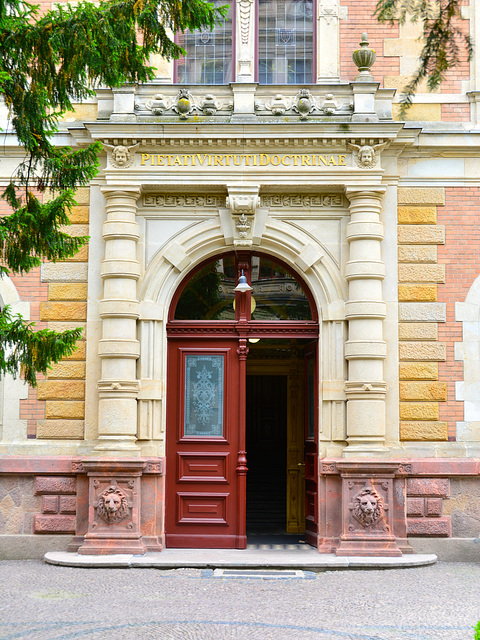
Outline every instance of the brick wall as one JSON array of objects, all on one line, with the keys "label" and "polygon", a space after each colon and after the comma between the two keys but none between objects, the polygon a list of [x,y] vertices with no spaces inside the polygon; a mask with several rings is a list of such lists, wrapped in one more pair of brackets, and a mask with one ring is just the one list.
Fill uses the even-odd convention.
[{"label": "brick wall", "polygon": [[480,227],[478,223],[480,206],[480,187],[446,187],[445,207],[438,207],[438,222],[445,225],[446,243],[438,248],[438,261],[446,266],[446,282],[438,286],[438,301],[446,303],[446,323],[439,325],[439,339],[445,342],[447,351],[447,360],[439,364],[439,379],[447,383],[447,402],[440,405],[440,419],[447,422],[449,439],[455,438],[456,421],[463,421],[463,402],[455,400],[455,381],[463,380],[463,362],[454,360],[454,343],[463,341],[462,322],[455,322],[455,302],[463,302],[471,286],[480,273],[480,266],[478,258],[480,254]]},{"label": "brick wall", "polygon": [[348,19],[340,21],[340,77],[343,82],[352,82],[358,71],[352,60],[352,52],[358,48],[362,32],[368,32],[369,46],[376,51],[377,57],[372,69],[375,80],[382,86],[384,76],[399,75],[399,57],[384,57],[384,38],[398,38],[398,27],[379,23],[373,15],[376,7],[376,0],[343,0],[340,5],[348,8]]}]

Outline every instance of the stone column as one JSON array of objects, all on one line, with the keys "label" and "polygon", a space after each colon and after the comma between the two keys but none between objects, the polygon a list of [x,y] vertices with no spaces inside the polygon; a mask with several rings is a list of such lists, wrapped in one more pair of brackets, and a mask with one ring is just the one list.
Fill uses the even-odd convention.
[{"label": "stone column", "polygon": [[137,421],[137,398],[139,385],[136,374],[136,364],[140,351],[136,333],[139,314],[139,303],[137,299],[137,281],[140,275],[140,266],[136,256],[139,227],[135,219],[139,189],[121,190],[105,189],[107,218],[103,226],[103,237],[105,241],[105,256],[101,266],[101,273],[104,283],[103,298],[100,302],[100,315],[102,319],[102,337],[100,341],[98,354],[101,359],[101,378],[99,382],[99,415],[97,451],[107,451],[114,454],[138,453],[139,448],[136,443]]},{"label": "stone column", "polygon": [[382,292],[382,283],[385,273],[381,252],[381,242],[383,238],[383,225],[380,219],[381,201],[385,188],[366,190],[348,188],[346,194],[350,201],[351,219],[347,226],[347,239],[350,248],[349,259],[346,265],[346,275],[349,285],[349,296],[346,306],[346,318],[348,322],[348,339],[345,345],[345,356],[348,361],[348,380],[346,384],[347,406],[347,435],[348,447],[345,451],[345,456],[375,455],[385,451],[385,401],[386,385],[383,379],[383,361],[386,356],[386,344],[383,338],[383,321],[387,312]]}]

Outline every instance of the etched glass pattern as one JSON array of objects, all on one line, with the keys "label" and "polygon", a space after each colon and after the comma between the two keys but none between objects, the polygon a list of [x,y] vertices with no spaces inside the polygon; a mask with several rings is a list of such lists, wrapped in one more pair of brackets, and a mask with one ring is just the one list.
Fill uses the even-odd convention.
[{"label": "etched glass pattern", "polygon": [[223,436],[224,367],[224,355],[185,355],[185,403],[184,436]]},{"label": "etched glass pattern", "polygon": [[259,56],[259,83],[264,84],[308,84],[313,82],[313,0],[259,0],[259,40],[258,44]]},{"label": "etched glass pattern", "polygon": [[192,32],[187,31],[177,36],[177,42],[186,52],[186,56],[181,58],[177,62],[177,82],[183,84],[226,84],[232,81],[232,61],[233,57],[232,44],[232,10],[231,1],[225,0],[214,0],[213,4],[217,7],[230,5],[229,13],[225,19],[211,31],[207,30]]}]

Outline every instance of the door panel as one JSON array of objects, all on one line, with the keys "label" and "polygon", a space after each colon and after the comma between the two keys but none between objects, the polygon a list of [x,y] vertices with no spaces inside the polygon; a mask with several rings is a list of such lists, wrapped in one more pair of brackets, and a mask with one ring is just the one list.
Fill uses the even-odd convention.
[{"label": "door panel", "polygon": [[233,339],[183,339],[169,339],[168,360],[166,504],[166,547],[179,547],[235,548],[238,525],[238,484],[237,471],[239,420],[239,360],[237,352],[238,341]]},{"label": "door panel", "polygon": [[317,344],[313,343],[305,348],[305,476],[305,540],[309,544],[318,548],[318,475],[317,470],[318,462],[318,394],[317,359]]}]

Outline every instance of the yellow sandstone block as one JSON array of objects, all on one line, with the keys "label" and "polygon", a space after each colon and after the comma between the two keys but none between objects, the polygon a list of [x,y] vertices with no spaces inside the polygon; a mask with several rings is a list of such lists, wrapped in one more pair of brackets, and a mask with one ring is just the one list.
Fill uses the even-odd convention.
[{"label": "yellow sandstone block", "polygon": [[398,290],[399,301],[410,301],[433,302],[437,300],[437,284],[431,284],[426,285],[420,284],[400,284]]},{"label": "yellow sandstone block", "polygon": [[437,220],[437,210],[435,206],[399,206],[398,211],[398,222],[401,224],[436,224]]},{"label": "yellow sandstone block", "polygon": [[399,359],[402,361],[415,361],[419,360],[430,361],[442,361],[446,360],[446,344],[442,342],[399,342]]},{"label": "yellow sandstone block", "polygon": [[400,412],[400,420],[439,420],[439,405],[435,402],[400,402],[399,406]]},{"label": "yellow sandstone block", "polygon": [[73,224],[87,224],[89,221],[89,207],[86,205],[78,205],[73,207],[71,212],[69,216],[70,222]]},{"label": "yellow sandstone block", "polygon": [[89,252],[88,245],[85,245],[74,255],[64,260],[66,262],[88,262],[88,254]]},{"label": "yellow sandstone block", "polygon": [[415,263],[437,263],[437,245],[400,245],[398,248],[398,262]]},{"label": "yellow sandstone block", "polygon": [[49,301],[85,301],[87,298],[87,283],[49,283]]},{"label": "yellow sandstone block", "polygon": [[399,205],[445,205],[445,187],[400,187],[398,190],[397,200]]},{"label": "yellow sandstone block", "polygon": [[441,104],[423,103],[416,103],[411,105],[403,117],[400,117],[400,104],[392,104],[392,115],[394,120],[407,121],[419,121],[438,122],[442,120],[441,109]]},{"label": "yellow sandstone block", "polygon": [[48,419],[57,419],[61,418],[68,419],[83,419],[85,414],[85,402],[81,401],[46,401],[45,416]]},{"label": "yellow sandstone block", "polygon": [[407,282],[411,283],[418,282],[445,283],[445,264],[398,264],[398,272],[399,282]]},{"label": "yellow sandstone block", "polygon": [[414,322],[410,323],[399,323],[399,340],[427,340],[434,341],[438,339],[438,325],[435,323],[417,323]]},{"label": "yellow sandstone block", "polygon": [[429,422],[400,422],[400,440],[426,441],[444,441],[448,440],[448,430],[446,422]]},{"label": "yellow sandstone block", "polygon": [[417,363],[400,363],[399,368],[399,376],[401,380],[438,380],[438,363],[422,362]]},{"label": "yellow sandstone block", "polygon": [[38,400],[52,400],[56,399],[63,400],[84,400],[85,396],[85,382],[78,380],[43,380],[38,383],[37,394]]},{"label": "yellow sandstone block", "polygon": [[61,378],[64,379],[85,379],[86,363],[81,361],[72,361],[68,362],[59,362],[53,365],[51,369],[47,372],[47,379],[53,379]]},{"label": "yellow sandstone block", "polygon": [[447,401],[447,383],[435,381],[431,382],[421,381],[402,381],[400,384],[400,400],[413,400],[436,401]]},{"label": "yellow sandstone block", "polygon": [[78,103],[74,105],[74,110],[70,111],[66,111],[62,116],[61,120],[65,122],[88,121],[95,121],[97,118],[97,114],[98,108],[96,104],[89,103],[83,104],[78,104]]},{"label": "yellow sandstone block", "polygon": [[85,302],[44,302],[40,304],[40,320],[45,321],[79,321],[86,320],[87,306]]},{"label": "yellow sandstone block", "polygon": [[76,201],[78,205],[88,205],[90,201],[90,188],[88,187],[79,187],[75,192],[74,196]]},{"label": "yellow sandstone block", "polygon": [[37,439],[83,439],[84,431],[84,420],[68,420],[64,419],[52,420],[48,420],[38,421],[37,426]]},{"label": "yellow sandstone block", "polygon": [[87,359],[86,358],[86,342],[82,340],[76,342],[76,350],[69,356],[65,356],[61,361],[83,360]]}]

